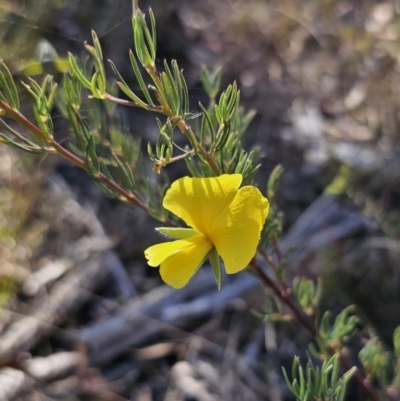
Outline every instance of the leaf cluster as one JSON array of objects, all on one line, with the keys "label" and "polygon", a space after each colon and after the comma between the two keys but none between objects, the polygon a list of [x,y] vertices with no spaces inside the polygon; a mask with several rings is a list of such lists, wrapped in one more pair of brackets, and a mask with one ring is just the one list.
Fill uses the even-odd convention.
[{"label": "leaf cluster", "polygon": [[[125,81],[112,61],[109,62],[117,79],[116,84],[129,101],[115,97],[109,92],[107,87],[103,57],[99,40],[94,32],[92,34],[93,46],[85,45],[93,61],[93,73],[85,73],[75,56],[69,56],[72,73],[89,92],[93,97],[133,107],[137,107],[164,115],[158,121],[160,135],[155,146],[148,143],[148,153],[154,164],[153,170],[158,173],[170,163],[185,159],[190,173],[194,176],[208,176],[223,173],[243,173],[245,183],[249,182],[260,166],[255,164],[258,155],[255,149],[249,152],[245,151],[242,146],[242,136],[254,115],[254,112],[245,113],[240,106],[240,92],[235,82],[220,95],[221,69],[209,70],[203,68],[201,72],[202,83],[210,99],[208,105],[199,104],[199,112],[190,112],[188,88],[182,71],[175,60],[170,63],[164,60],[163,71],[158,71],[155,64],[156,50],[155,22],[153,12],[149,11],[149,22],[140,10],[136,9],[132,19],[135,50],[128,52],[132,68],[142,93],[135,93]],[[182,141],[175,138],[177,132],[182,133],[187,143],[182,147]],[[193,129],[189,124],[189,120],[200,118]]]},{"label": "leaf cluster", "polygon": [[377,336],[372,336],[365,344],[359,353],[359,359],[363,367],[367,377],[372,381],[377,382],[381,389],[386,389],[387,393],[399,398],[400,394],[400,326],[394,331],[393,340],[394,349],[390,350]]},{"label": "leaf cluster", "polygon": [[321,320],[319,327],[319,332],[316,338],[316,346],[312,345],[311,350],[314,355],[325,357],[326,355],[330,355],[334,352],[341,352],[343,348],[344,344],[348,343],[355,335],[360,322],[360,320],[356,314],[355,305],[350,305],[338,314],[332,324],[331,319],[331,315],[329,311],[325,312]]},{"label": "leaf cluster", "polygon": [[285,380],[289,388],[298,401],[343,401],[345,396],[346,386],[356,370],[355,366],[340,376],[340,359],[339,354],[335,354],[329,359],[324,361],[321,366],[315,366],[309,356],[305,369],[301,366],[299,358],[295,356],[292,366],[291,375],[293,379],[290,380],[284,367],[283,372]]},{"label": "leaf cluster", "polygon": [[[53,133],[53,127],[49,112],[54,105],[57,86],[49,75],[44,81],[42,86],[38,85],[35,81],[31,80],[31,85],[24,84],[25,87],[35,100],[34,109],[35,120],[40,128],[40,135],[33,137],[30,141],[23,133],[19,132],[6,122],[5,118],[0,118],[0,125],[7,133],[0,132],[0,143],[17,148],[30,153],[43,153],[48,151],[47,144]],[[14,118],[20,114],[19,109],[20,105],[18,92],[14,79],[6,65],[0,60],[0,101],[4,107],[0,106],[0,116],[7,117],[9,114],[5,108],[6,106]]]}]

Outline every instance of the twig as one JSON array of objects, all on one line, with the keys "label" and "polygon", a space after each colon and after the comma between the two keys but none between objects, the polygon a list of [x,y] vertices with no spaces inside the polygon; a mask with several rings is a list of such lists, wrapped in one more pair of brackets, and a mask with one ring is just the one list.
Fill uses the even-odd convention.
[{"label": "twig", "polygon": [[268,264],[272,267],[272,269],[276,272],[278,268],[278,266],[274,261],[270,255],[264,250],[262,246],[259,246],[257,250]]},{"label": "twig", "polygon": [[263,269],[253,260],[250,264],[251,268],[253,269],[264,284],[265,285],[273,290],[276,295],[288,306],[302,325],[314,336],[318,336],[318,329],[315,325],[303,311],[294,299],[290,289],[281,289],[277,283],[273,279],[267,275]]}]

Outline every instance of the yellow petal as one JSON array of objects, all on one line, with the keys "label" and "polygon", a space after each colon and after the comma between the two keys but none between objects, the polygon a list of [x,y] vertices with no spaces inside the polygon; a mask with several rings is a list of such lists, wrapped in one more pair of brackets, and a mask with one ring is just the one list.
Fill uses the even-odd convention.
[{"label": "yellow petal", "polygon": [[211,249],[212,245],[208,238],[201,234],[186,239],[157,244],[146,249],[145,256],[148,260],[150,266],[155,267],[161,264],[160,273],[164,282],[175,288],[182,288],[189,280],[199,267]]},{"label": "yellow petal", "polygon": [[175,241],[166,242],[154,245],[146,249],[144,253],[145,256],[148,261],[148,265],[152,267],[157,267],[165,260],[173,254],[179,251],[185,246],[188,241],[180,240]]},{"label": "yellow petal", "polygon": [[228,274],[232,274],[244,269],[255,255],[260,236],[261,231],[268,213],[269,207],[269,203],[267,199],[263,197],[260,191],[256,188],[252,186],[245,186],[238,191],[236,196],[229,206],[220,214],[219,218],[215,221],[209,234],[210,239],[216,248],[218,253],[224,261],[225,269]]},{"label": "yellow petal", "polygon": [[184,177],[174,182],[169,189],[166,194],[163,201],[163,206],[186,222],[186,224],[207,235],[211,226],[226,207],[233,200],[242,181],[242,175],[238,174],[226,174],[218,177],[202,178],[196,178]]}]

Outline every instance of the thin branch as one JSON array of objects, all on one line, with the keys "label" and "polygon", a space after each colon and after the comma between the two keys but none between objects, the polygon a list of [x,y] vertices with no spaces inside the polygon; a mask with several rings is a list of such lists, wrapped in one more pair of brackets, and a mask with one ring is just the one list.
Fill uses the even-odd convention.
[{"label": "thin branch", "polygon": [[264,259],[272,268],[275,272],[277,271],[278,267],[278,266],[274,261],[270,255],[264,250],[262,246],[259,246],[257,249],[258,251]]},{"label": "thin branch", "polygon": [[[277,243],[275,239],[274,244],[274,251],[277,257],[277,263],[275,263],[275,262],[271,256],[265,251],[263,247],[259,245],[257,249],[258,251],[267,263],[271,266],[275,273],[277,273],[280,266],[281,266],[282,262],[282,256]],[[285,292],[291,291],[287,284],[286,283],[284,278],[281,274],[280,277],[278,275],[278,280],[282,287]]]},{"label": "thin branch", "polygon": [[[15,110],[2,100],[0,100],[0,108],[5,110],[8,116],[17,121],[31,132],[38,138],[49,145],[53,147],[56,153],[68,160],[75,165],[87,171],[87,167],[85,161],[75,155],[52,139],[47,138],[41,130],[18,111]],[[99,173],[95,178],[99,179],[103,183],[118,194],[128,202],[149,214],[150,214],[147,205],[140,201],[134,194],[127,191],[102,173]]]},{"label": "thin branch", "polygon": [[250,265],[257,274],[261,280],[267,287],[271,288],[274,292],[289,308],[295,315],[298,321],[314,336],[318,336],[318,329],[314,323],[310,319],[303,311],[294,299],[290,290],[281,289],[277,283],[270,277],[266,273],[256,262],[254,258],[250,264]]}]

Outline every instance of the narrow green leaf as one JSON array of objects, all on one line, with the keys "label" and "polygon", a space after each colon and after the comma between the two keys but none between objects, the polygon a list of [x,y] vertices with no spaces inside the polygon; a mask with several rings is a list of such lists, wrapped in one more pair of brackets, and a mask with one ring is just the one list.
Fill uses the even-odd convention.
[{"label": "narrow green leaf", "polygon": [[100,165],[96,152],[96,144],[94,136],[92,135],[89,140],[86,147],[86,163],[89,173],[94,176],[98,176],[98,175],[100,171]]},{"label": "narrow green leaf", "polygon": [[229,115],[231,114],[233,110],[237,110],[238,106],[238,102],[240,99],[240,93],[237,89],[237,85],[235,81],[232,85],[232,89],[229,96],[227,94],[227,102],[226,106],[227,112],[228,113],[227,118],[230,119]]},{"label": "narrow green leaf", "polygon": [[80,125],[78,121],[79,117],[76,110],[69,104],[67,106],[67,110],[69,121],[71,125],[75,138],[81,151],[84,152],[86,148],[87,144],[87,140],[85,136],[83,136],[80,129]]},{"label": "narrow green leaf", "polygon": [[[30,147],[39,147],[38,145],[32,142],[16,131],[11,127],[2,119],[0,119],[0,125],[4,127],[7,131],[17,138]],[[39,144],[42,145],[44,145],[44,143]]]},{"label": "narrow green leaf", "polygon": [[120,160],[117,155],[113,154],[114,159],[117,163],[121,174],[122,185],[123,185],[125,189],[132,190],[133,190],[135,186],[133,174],[131,168]]},{"label": "narrow green leaf", "polygon": [[131,64],[136,77],[138,81],[140,87],[149,105],[151,105],[154,103],[149,92],[142,75],[133,52],[130,49],[129,55]]},{"label": "narrow green leaf", "polygon": [[[175,82],[177,94],[179,97],[181,103],[183,106],[183,92],[181,72],[176,61],[177,60],[172,60],[171,64],[173,76],[173,81]],[[185,113],[185,112],[182,107],[181,112]]]},{"label": "narrow green leaf", "polygon": [[299,370],[299,382],[300,394],[302,399],[306,399],[305,395],[306,389],[306,385],[303,370],[303,369],[300,365]]},{"label": "narrow green leaf", "polygon": [[160,79],[162,87],[160,91],[159,91],[167,106],[171,109],[175,116],[179,115],[178,114],[177,105],[177,101],[174,90],[174,84],[170,82],[168,74],[164,72],[160,74]]},{"label": "narrow green leaf", "polygon": [[95,177],[93,177],[94,182],[106,193],[106,195],[112,198],[119,198],[119,194],[118,194],[112,190],[100,180]]},{"label": "narrow green leaf", "polygon": [[300,366],[300,363],[298,355],[297,357],[296,355],[293,361],[291,374],[292,378],[296,378],[298,370]]},{"label": "narrow green leaf", "polygon": [[22,145],[22,144],[15,141],[5,135],[1,133],[0,134],[0,143],[4,144],[5,145],[12,146],[29,153],[36,154],[42,153],[45,151],[44,150],[38,147],[31,147]]},{"label": "narrow green leaf", "polygon": [[98,94],[99,98],[103,98],[105,94],[106,90],[106,80],[105,76],[104,69],[102,69],[97,76],[97,83],[96,87],[98,88]]},{"label": "narrow green leaf", "polygon": [[150,160],[154,161],[156,160],[153,153],[152,147],[149,141],[147,145],[147,150]]},{"label": "narrow green leaf", "polygon": [[117,82],[118,87],[122,90],[122,92],[140,107],[145,108],[143,109],[148,109],[148,107],[146,103],[145,103],[138,97],[125,85],[121,82]]},{"label": "narrow green leaf", "polygon": [[3,70],[4,71],[0,72],[0,76],[4,78],[5,84],[5,88],[9,94],[10,99],[9,103],[14,109],[18,110],[19,108],[19,99],[17,89],[13,78],[7,66],[2,62],[1,62],[0,66]]},{"label": "narrow green leaf", "polygon": [[27,77],[29,81],[30,84],[28,85],[23,82],[22,83],[28,90],[28,87],[30,91],[34,93],[35,96],[33,97],[36,99],[40,97],[41,91],[41,87],[36,81],[29,77]]},{"label": "narrow green leaf", "polygon": [[222,279],[222,274],[221,270],[220,259],[215,247],[213,247],[208,256],[209,256],[210,261],[212,268],[217,284],[219,290],[221,289]]},{"label": "narrow green leaf", "polygon": [[91,86],[90,88],[92,93],[95,98],[100,98],[98,89],[97,88],[98,78],[100,74],[99,71],[97,71],[93,74],[91,82]]},{"label": "narrow green leaf", "polygon": [[154,61],[156,58],[157,43],[156,42],[156,24],[154,14],[151,8],[149,10],[150,21],[151,29],[152,46],[151,47],[152,53],[152,57]]},{"label": "narrow green leaf", "polygon": [[[30,85],[26,84],[22,81],[21,82],[21,83],[25,88],[28,93],[34,98],[34,99],[36,103],[39,99],[38,95],[32,89]],[[7,101],[6,98],[5,100]]]},{"label": "narrow green leaf", "polygon": [[93,29],[91,32],[93,44],[95,49],[96,55],[99,60],[103,60],[103,56],[101,47],[99,39],[95,31]]},{"label": "narrow green leaf", "polygon": [[229,140],[229,135],[231,131],[230,127],[231,127],[230,121],[226,121],[226,122],[224,125],[220,138],[217,139],[217,142],[215,146],[216,151],[218,151],[223,147],[226,145],[228,138]]},{"label": "narrow green leaf", "polygon": [[179,115],[181,114],[180,105],[181,103],[180,92],[178,92],[178,84],[176,83],[173,75],[170,68],[169,68],[168,64],[165,59],[164,64],[164,66],[167,79],[166,81],[169,87],[169,91],[171,99],[171,101],[174,105],[173,110],[174,110],[174,114]]},{"label": "narrow green leaf", "polygon": [[143,23],[142,23],[144,35],[146,42],[149,55],[150,56],[149,63],[152,66],[154,66],[155,58],[156,58],[155,47],[155,36],[153,36],[153,32],[155,35],[155,20],[152,12],[149,8],[149,12],[152,28],[151,26],[152,32],[149,30],[145,17],[144,13],[143,16]]},{"label": "narrow green leaf", "polygon": [[215,105],[214,108],[216,120],[217,120],[219,124],[223,124],[224,120],[222,115],[221,112],[220,107],[217,105]]},{"label": "narrow green leaf", "polygon": [[292,385],[291,381],[289,379],[286,371],[285,368],[282,367],[282,371],[284,376],[285,381],[287,385],[292,392],[292,393],[296,395],[294,387]]},{"label": "narrow green leaf", "polygon": [[46,97],[48,90],[48,86],[52,87],[52,84],[53,78],[51,75],[47,75],[44,80],[41,89],[39,85],[40,91],[39,96],[41,107],[43,110],[43,111],[47,112],[46,105],[47,107]]},{"label": "narrow green leaf", "polygon": [[53,84],[51,88],[50,93],[47,99],[46,106],[47,110],[50,112],[53,108],[55,100],[55,98],[58,86],[56,82],[55,84]]},{"label": "narrow green leaf", "polygon": [[46,139],[50,139],[52,133],[50,132],[49,127],[47,123],[47,121],[50,117],[49,116],[45,116],[39,113],[39,111],[37,107],[34,107],[34,113],[36,122],[39,127],[44,135],[45,135]]},{"label": "narrow green leaf", "polygon": [[68,53],[68,57],[69,61],[72,71],[79,80],[86,88],[91,89],[91,82],[85,77],[83,73],[80,69],[78,65],[74,56],[70,53]]},{"label": "narrow green leaf", "polygon": [[189,157],[185,159],[186,165],[188,169],[191,176],[196,177],[202,177],[203,175],[201,174],[197,164],[196,163],[193,158]]},{"label": "narrow green leaf", "polygon": [[4,76],[0,70],[0,86],[3,90],[3,92],[5,96],[6,102],[13,108],[15,108],[15,105],[12,93],[6,81]]},{"label": "narrow green leaf", "polygon": [[207,124],[210,133],[211,139],[211,143],[213,146],[215,139],[215,131],[214,126],[211,120],[211,118],[208,112],[200,102],[199,101],[199,106],[203,113],[203,120],[205,120]]},{"label": "narrow green leaf", "polygon": [[139,10],[135,13],[132,21],[134,29],[134,37],[135,49],[139,60],[144,67],[153,68],[155,60],[149,50],[149,46],[151,48],[152,44],[152,40],[147,26],[144,14]]}]

